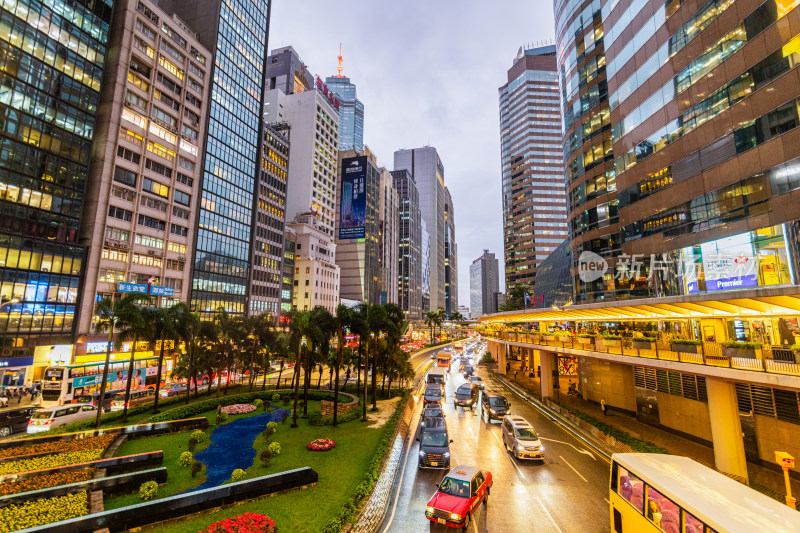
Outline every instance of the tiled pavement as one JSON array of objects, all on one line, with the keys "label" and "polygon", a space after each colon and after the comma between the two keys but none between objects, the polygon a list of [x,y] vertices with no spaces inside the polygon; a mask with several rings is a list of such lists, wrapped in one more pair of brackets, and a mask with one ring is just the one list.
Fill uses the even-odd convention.
[{"label": "tiled pavement", "polygon": [[[561,389],[556,391],[553,400],[560,404],[580,411],[643,440],[662,446],[672,454],[686,456],[713,467],[714,463],[714,454],[712,448],[642,422],[627,413],[622,413],[610,408],[607,415],[603,415],[599,405],[584,399],[577,395],[566,395],[569,378],[560,377]],[[785,486],[783,474],[776,467],[772,469],[748,462],[748,473],[750,481],[773,490],[781,494],[785,494]],[[505,376],[524,388],[537,398],[541,398],[540,379],[528,377],[528,373],[520,370],[521,361],[510,361],[511,370]],[[793,497],[800,494],[800,480],[793,477],[791,481]],[[517,370],[516,381],[514,377],[514,370]]]}]

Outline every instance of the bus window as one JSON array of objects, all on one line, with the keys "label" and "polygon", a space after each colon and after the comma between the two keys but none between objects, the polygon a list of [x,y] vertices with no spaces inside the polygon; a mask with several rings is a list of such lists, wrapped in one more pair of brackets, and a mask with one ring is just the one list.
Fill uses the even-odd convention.
[{"label": "bus window", "polygon": [[621,466],[619,468],[619,494],[639,511],[639,513],[643,513],[643,481],[633,474],[629,473],[626,469]]},{"label": "bus window", "polygon": [[704,529],[704,523],[687,512],[683,511],[683,533],[703,533]]},{"label": "bus window", "polygon": [[63,379],[63,369],[59,368],[51,368],[53,367],[47,369],[45,375],[45,379],[52,380],[52,379],[59,380]]},{"label": "bus window", "polygon": [[646,515],[649,520],[663,531],[676,532],[680,530],[680,508],[670,500],[648,485],[647,498]]}]

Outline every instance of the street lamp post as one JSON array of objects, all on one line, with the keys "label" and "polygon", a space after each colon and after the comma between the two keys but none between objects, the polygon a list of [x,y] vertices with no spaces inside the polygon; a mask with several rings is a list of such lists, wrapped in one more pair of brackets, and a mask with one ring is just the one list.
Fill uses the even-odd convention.
[{"label": "street lamp post", "polygon": [[776,460],[781,466],[784,474],[786,489],[786,505],[793,509],[796,509],[796,498],[792,497],[789,473],[789,469],[794,467],[795,458],[786,452],[775,451]]}]

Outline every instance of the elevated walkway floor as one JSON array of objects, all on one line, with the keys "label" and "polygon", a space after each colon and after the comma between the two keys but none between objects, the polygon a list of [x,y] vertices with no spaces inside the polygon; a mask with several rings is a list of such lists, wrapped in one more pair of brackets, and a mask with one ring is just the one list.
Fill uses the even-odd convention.
[{"label": "elevated walkway floor", "polygon": [[[668,450],[671,454],[689,457],[708,466],[714,467],[714,453],[713,448],[643,422],[626,412],[620,412],[611,407],[606,410],[608,414],[604,416],[599,404],[585,399],[578,394],[568,395],[567,391],[570,380],[577,383],[578,377],[561,376],[559,379],[560,389],[554,390],[553,400],[566,407],[579,411],[642,440],[651,442]],[[785,495],[785,486],[784,477],[778,466],[768,467],[748,462],[748,475],[751,482]],[[541,389],[540,382],[535,373],[533,378],[529,377],[530,369],[521,370],[521,361],[509,361],[510,368],[505,377],[525,389],[535,397],[541,399]],[[800,500],[800,479],[791,477],[792,495]],[[800,425],[797,432],[800,436]],[[800,474],[795,470],[795,475]]]}]

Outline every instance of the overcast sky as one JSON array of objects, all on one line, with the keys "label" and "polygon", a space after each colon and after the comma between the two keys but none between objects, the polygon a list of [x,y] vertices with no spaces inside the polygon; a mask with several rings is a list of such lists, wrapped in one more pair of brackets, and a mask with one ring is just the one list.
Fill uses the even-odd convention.
[{"label": "overcast sky", "polygon": [[392,168],[394,150],[429,145],[437,148],[445,168],[445,182],[454,198],[459,275],[459,304],[469,304],[469,265],[487,248],[500,259],[500,282],[503,286],[503,267],[498,100],[497,89],[506,82],[506,76],[520,45],[553,39],[552,2],[544,0],[513,1],[441,0],[339,0],[335,2],[312,0],[273,0],[269,41],[270,50],[292,44],[311,72],[324,78],[335,74],[340,41],[343,49],[343,74],[357,85],[358,98],[365,104],[365,142],[376,154],[380,165]]}]

